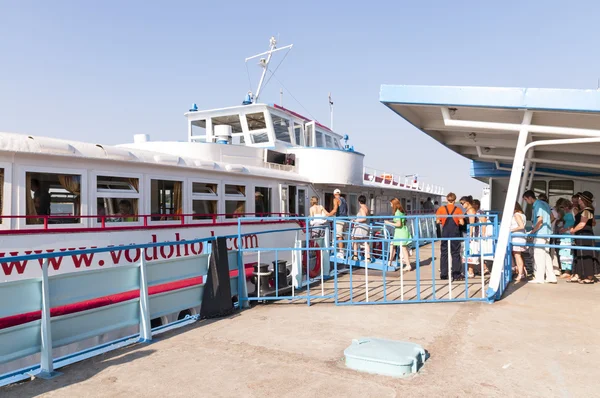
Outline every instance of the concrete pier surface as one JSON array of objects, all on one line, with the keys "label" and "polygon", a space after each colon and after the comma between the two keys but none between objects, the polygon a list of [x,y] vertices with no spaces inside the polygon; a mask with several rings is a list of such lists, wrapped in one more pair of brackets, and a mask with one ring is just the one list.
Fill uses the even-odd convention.
[{"label": "concrete pier surface", "polygon": [[[60,369],[64,374],[52,380],[32,380],[0,389],[1,397],[101,397],[191,396],[222,397],[405,397],[441,396],[446,397],[482,396],[493,397],[583,397],[600,396],[599,360],[600,348],[600,285],[583,286],[561,282],[557,285],[524,284],[512,286],[503,300],[493,304],[478,303],[402,304],[357,306],[338,306],[324,301],[309,307],[301,303],[260,305],[227,318],[201,322],[158,336],[152,344],[141,344],[109,353]],[[367,336],[412,341],[427,349],[431,357],[417,375],[404,379],[396,379],[359,373],[344,368],[343,351],[354,338]]]}]

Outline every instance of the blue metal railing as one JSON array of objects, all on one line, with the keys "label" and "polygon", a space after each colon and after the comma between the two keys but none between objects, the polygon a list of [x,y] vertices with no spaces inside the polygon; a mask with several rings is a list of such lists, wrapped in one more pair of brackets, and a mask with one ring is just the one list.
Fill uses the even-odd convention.
[{"label": "blue metal railing", "polygon": [[[50,378],[56,374],[55,369],[128,344],[151,341],[153,334],[197,320],[199,316],[190,316],[167,325],[151,328],[149,321],[160,313],[177,313],[201,304],[203,285],[192,285],[153,296],[148,295],[148,287],[207,275],[208,259],[211,249],[210,244],[217,238],[209,238],[127,245],[15,256],[2,258],[2,263],[13,263],[19,261],[42,260],[41,277],[0,283],[0,296],[4,305],[0,312],[0,318],[16,316],[33,311],[41,311],[41,319],[32,321],[28,319],[0,330],[0,364],[10,364],[37,353],[41,358],[39,364],[20,369],[14,369],[0,376],[0,386],[26,379],[32,374],[42,378]],[[131,265],[105,268],[98,270],[74,272],[49,276],[48,259],[70,256],[112,252],[122,250],[135,250],[198,243],[207,243],[202,254],[177,258],[177,266],[173,266],[173,260],[163,260],[146,263],[144,255],[140,255],[138,262]],[[79,351],[57,358],[53,358],[53,349],[57,344],[62,346],[85,341],[93,337],[126,329],[134,325],[139,326],[139,333]],[[51,307],[73,304],[137,290],[140,295],[127,300],[61,316],[51,316]],[[14,300],[14,293],[23,290],[19,300]],[[168,269],[167,279],[161,269]],[[72,330],[77,330],[79,334],[73,334]]]},{"label": "blue metal railing", "polygon": [[[469,232],[475,228],[481,234],[485,227],[491,231],[487,235],[444,238],[435,237],[435,219],[458,216],[410,215],[403,217],[407,225],[412,224],[414,233],[410,238],[395,239],[384,222],[398,218],[393,216],[343,217],[285,217],[286,220],[295,220],[302,225],[301,236],[297,236],[294,244],[281,247],[242,248],[239,252],[240,259],[245,253],[260,253],[262,259],[268,258],[277,261],[287,258],[286,271],[292,275],[292,284],[284,289],[275,288],[261,290],[256,283],[254,294],[240,299],[245,304],[254,301],[285,300],[305,300],[309,306],[316,299],[332,299],[338,305],[419,302],[462,301],[475,301],[490,300],[485,291],[485,260],[492,258],[497,240],[498,223],[496,215],[487,215],[489,222],[471,224]],[[393,282],[387,272],[398,270],[397,259],[391,257],[390,248],[394,245],[398,247],[398,252],[402,253],[401,245],[411,243],[415,253],[414,282],[416,291],[412,299],[406,300],[402,292],[399,299],[388,297],[388,289]],[[439,298],[437,294],[439,267],[436,267],[435,242],[448,243],[456,240],[464,245],[461,261],[465,281],[453,281],[452,277],[441,285],[449,291]],[[476,256],[480,259],[479,263],[481,278],[475,280],[481,284],[481,297],[475,297],[471,293],[474,278],[468,276],[469,261]],[[331,238],[317,245],[311,235],[313,229],[325,227],[310,227],[315,220],[321,220],[330,226],[326,230],[331,233]],[[373,262],[360,256],[355,258],[353,245],[363,246],[368,244],[379,257]],[[270,287],[279,286],[280,273],[267,262],[263,264],[265,276],[263,286],[271,277]],[[425,281],[422,274],[422,258],[423,245],[431,244],[431,256],[426,260],[431,268],[431,279]],[[363,270],[365,287],[364,299],[356,299],[355,282],[357,269]],[[316,258],[321,262],[318,274],[310,273],[310,264],[305,260],[318,251]],[[357,238],[351,233],[356,225],[369,227],[368,237]],[[375,301],[368,299],[373,297],[368,288],[369,277],[382,292]],[[340,299],[341,276],[350,286],[347,299]],[[335,226],[339,223],[347,223],[348,227],[341,235],[335,232]],[[453,297],[453,283],[462,289],[459,295]],[[400,291],[404,289],[404,273],[400,272]],[[243,236],[241,218],[238,222],[238,237]],[[321,283],[321,292],[314,293],[315,283]],[[373,272],[369,275],[369,270],[378,270],[382,273],[375,278]],[[367,223],[357,223],[356,218],[367,219]],[[244,220],[255,221],[260,219],[251,217]],[[381,232],[377,237],[374,231]]]}]

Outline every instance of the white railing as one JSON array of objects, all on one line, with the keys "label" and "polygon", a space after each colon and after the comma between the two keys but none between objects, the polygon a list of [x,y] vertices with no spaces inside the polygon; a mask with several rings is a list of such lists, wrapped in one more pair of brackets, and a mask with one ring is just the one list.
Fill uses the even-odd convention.
[{"label": "white railing", "polygon": [[382,186],[396,187],[415,190],[429,193],[437,195],[444,195],[444,188],[438,185],[428,184],[416,180],[412,174],[408,176],[399,174],[395,174],[369,167],[363,167],[363,181],[368,182],[381,184]]},{"label": "white railing", "polygon": [[268,162],[264,162],[264,167],[275,170],[285,171],[292,172],[296,172],[296,166],[294,165],[288,165],[273,163]]}]

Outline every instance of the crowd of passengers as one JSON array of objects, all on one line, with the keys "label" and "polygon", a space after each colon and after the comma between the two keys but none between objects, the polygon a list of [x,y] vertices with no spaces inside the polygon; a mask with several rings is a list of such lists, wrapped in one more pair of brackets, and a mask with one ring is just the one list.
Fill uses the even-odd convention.
[{"label": "crowd of passengers", "polygon": [[[536,196],[533,191],[526,191],[523,196],[524,201],[532,207],[531,231],[526,231],[527,220],[521,206],[517,201],[511,221],[513,268],[515,283],[557,283],[557,277],[564,278],[568,282],[591,285],[597,281],[598,263],[594,249],[594,240],[584,236],[593,236],[594,218],[593,194],[587,191],[573,195],[571,200],[560,198],[552,208],[545,194]],[[429,213],[435,213],[437,227],[436,236],[441,239],[439,273],[440,279],[465,280],[464,264],[467,263],[467,274],[470,279],[480,274],[489,274],[488,264],[483,255],[489,260],[493,250],[493,226],[481,209],[481,202],[471,196],[462,196],[457,204],[457,196],[450,192],[446,197],[447,203],[442,206],[428,198],[420,207]],[[353,220],[336,220],[335,233],[338,242],[337,258],[345,259],[346,247],[344,241],[352,240],[351,262],[365,261],[374,262],[372,245],[374,233],[366,197],[362,194],[358,199],[359,210]],[[411,231],[407,223],[407,214],[398,198],[394,198],[389,202],[393,218],[385,220],[385,224],[393,228],[388,260],[388,266],[400,263],[404,272],[411,271],[413,267],[410,260],[412,239]],[[324,226],[328,221],[318,217],[348,217],[348,204],[338,188],[334,192],[333,208],[328,212],[320,203],[317,197],[311,197],[310,217],[317,217],[311,221],[311,237],[315,239],[325,236]],[[533,275],[527,271],[523,256],[525,252],[533,257]],[[469,240],[469,257],[465,258],[465,240]],[[550,239],[549,235],[564,235],[558,239]],[[548,245],[565,246],[561,248],[552,248]]]},{"label": "crowd of passengers", "polygon": [[[598,281],[595,276],[598,272],[598,262],[593,248],[595,244],[593,228],[595,224],[594,196],[591,192],[586,191],[573,195],[570,200],[566,198],[559,198],[553,208],[550,204],[547,197],[544,193],[537,196],[531,190],[524,193],[523,198],[529,205],[533,206],[532,217],[532,229],[527,234],[525,229],[526,217],[520,204],[516,202],[511,226],[514,263],[513,271],[516,275],[515,283],[526,282],[540,284],[548,283],[557,284],[557,277],[564,279],[568,282],[582,284],[593,284]],[[528,274],[523,257],[523,252],[533,252],[533,275]],[[562,238],[550,238],[549,235],[562,235]],[[563,246],[562,248],[550,247],[551,246]]]}]

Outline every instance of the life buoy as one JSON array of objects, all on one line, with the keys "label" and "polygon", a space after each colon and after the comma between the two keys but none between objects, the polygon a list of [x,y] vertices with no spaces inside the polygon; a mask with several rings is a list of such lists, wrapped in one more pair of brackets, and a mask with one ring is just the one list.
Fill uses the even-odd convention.
[{"label": "life buoy", "polygon": [[[320,275],[321,269],[321,250],[303,250],[302,261],[303,266],[306,270],[310,278],[314,278]],[[319,244],[313,240],[309,240],[309,248],[320,248]],[[309,259],[313,259],[311,256],[312,253],[314,253],[314,258],[315,263],[312,269],[309,266]]]}]

